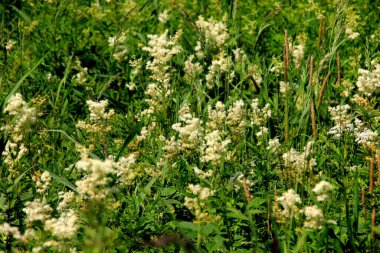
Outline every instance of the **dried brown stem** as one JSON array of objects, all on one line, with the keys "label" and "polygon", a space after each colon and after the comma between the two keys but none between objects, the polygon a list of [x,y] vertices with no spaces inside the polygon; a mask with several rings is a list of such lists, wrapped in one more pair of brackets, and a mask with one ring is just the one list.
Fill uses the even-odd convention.
[{"label": "dried brown stem", "polygon": [[371,195],[373,193],[374,177],[374,159],[373,156],[370,160],[370,178],[369,191]]},{"label": "dried brown stem", "polygon": [[320,50],[322,38],[323,28],[323,20],[324,19],[320,18],[319,30],[318,37],[318,50]]},{"label": "dried brown stem", "polygon": [[364,187],[362,187],[361,190],[361,197],[363,209],[363,214],[364,222],[365,224],[367,220],[366,211],[366,207],[365,192]]},{"label": "dried brown stem", "polygon": [[[317,134],[316,119],[314,105],[314,99],[313,92],[311,89],[311,100],[310,104],[311,116],[311,122],[312,126],[313,138],[315,141],[317,138]],[[309,85],[312,90],[313,82],[313,65],[314,59],[312,55],[311,54],[310,61],[310,72]]]},{"label": "dried brown stem", "polygon": [[[284,82],[286,83],[288,82],[287,73],[287,69],[289,65],[289,51],[288,34],[286,30],[285,29],[285,33],[284,52],[283,60],[284,72]],[[284,134],[285,136],[285,143],[287,143],[289,138],[289,117],[288,112],[289,114],[288,110],[289,112],[287,97],[286,95],[285,100],[285,120],[284,118],[285,124]]]},{"label": "dried brown stem", "polygon": [[337,59],[336,57],[337,63],[337,67],[338,71],[337,82],[340,87],[341,85],[341,72],[340,57],[340,53],[338,50],[337,55]]},{"label": "dried brown stem", "polygon": [[252,202],[251,201],[251,197],[248,187],[246,183],[246,180],[244,179],[243,178],[242,183],[243,187],[246,198],[248,203]]},{"label": "dried brown stem", "polygon": [[321,104],[323,95],[327,85],[327,82],[331,74],[331,71],[329,71],[323,82],[319,95],[317,107],[318,110]]},{"label": "dried brown stem", "polygon": [[371,221],[371,236],[372,240],[375,240],[375,233],[376,217],[376,208],[374,207],[372,208]]},{"label": "dried brown stem", "polygon": [[377,184],[380,185],[380,150],[377,150],[376,154],[377,156],[377,163],[378,173]]}]

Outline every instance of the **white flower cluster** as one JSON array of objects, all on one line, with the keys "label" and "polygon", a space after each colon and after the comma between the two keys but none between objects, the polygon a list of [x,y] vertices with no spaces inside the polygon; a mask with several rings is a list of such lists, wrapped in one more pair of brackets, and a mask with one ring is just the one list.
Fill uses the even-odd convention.
[{"label": "white flower cluster", "polygon": [[23,208],[23,210],[27,215],[27,222],[30,224],[34,222],[35,221],[40,221],[44,223],[46,220],[50,218],[50,213],[54,210],[45,201],[38,199],[34,199],[36,200],[26,202],[25,205],[27,207]]},{"label": "white flower cluster", "polygon": [[213,47],[215,46],[219,48],[223,46],[224,46],[225,43],[229,36],[227,29],[227,26],[222,22],[218,22],[212,18],[210,18],[206,21],[203,16],[199,16],[198,20],[196,22],[197,27],[204,33],[204,38],[205,36],[206,43],[209,47]]},{"label": "white flower cluster", "polygon": [[30,126],[36,122],[37,118],[36,119],[37,114],[35,108],[29,106],[24,100],[20,93],[16,93],[10,97],[5,107],[3,112],[9,114],[7,115],[13,116],[13,121],[12,119],[13,124],[3,126],[2,129],[8,132],[12,141],[17,143],[22,141],[24,138],[24,134],[31,131]]},{"label": "white flower cluster", "polygon": [[211,169],[205,172],[197,167],[194,167],[193,169],[195,173],[200,179],[204,180],[212,176],[213,175],[213,171]]},{"label": "white flower cluster", "polygon": [[197,77],[197,76],[203,72],[203,68],[201,64],[198,62],[193,63],[195,57],[194,55],[190,55],[185,62],[184,65],[185,78],[189,83],[194,82],[198,80]]},{"label": "white flower cluster", "polygon": [[240,64],[244,63],[247,59],[247,56],[245,52],[240,48],[235,48],[237,49],[233,49],[233,51],[235,63]]},{"label": "white flower cluster", "polygon": [[288,169],[292,171],[299,172],[304,172],[308,169],[311,170],[311,168],[315,166],[316,162],[314,158],[311,157],[313,153],[312,146],[314,142],[313,141],[309,141],[305,147],[303,152],[300,152],[292,148],[282,156],[284,162],[284,166]]},{"label": "white flower cluster", "polygon": [[169,10],[165,9],[167,10],[164,10],[164,11],[160,13],[158,18],[159,22],[165,24],[167,23],[169,19],[169,15],[168,14]]},{"label": "white flower cluster", "polygon": [[67,239],[72,238],[76,236],[76,233],[79,227],[78,224],[78,219],[79,219],[75,212],[73,210],[69,210],[64,212],[63,212],[59,218],[58,219],[54,218],[50,219],[45,222],[45,229],[50,232],[55,236],[60,239]]},{"label": "white flower cluster", "polygon": [[225,52],[221,52],[212,60],[211,64],[208,68],[208,72],[206,75],[206,85],[208,89],[212,89],[214,86],[219,84],[220,82],[221,77],[223,74],[227,74],[227,78],[228,82],[232,81],[232,80],[235,75],[234,71],[228,71],[231,69],[232,65],[232,61],[230,56],[226,56]]},{"label": "white flower cluster", "polygon": [[259,105],[259,100],[257,99],[253,99],[251,105],[251,110],[250,114],[251,118],[251,124],[252,126],[256,126],[260,129],[259,130],[256,134],[256,135],[259,139],[259,143],[261,143],[260,139],[267,135],[268,133],[268,128],[266,127],[267,123],[271,116],[270,104],[266,104],[264,108],[260,108]]},{"label": "white flower cluster", "polygon": [[16,93],[11,96],[7,102],[3,112],[11,116],[11,122],[1,127],[0,130],[4,130],[9,134],[8,140],[2,153],[4,157],[4,162],[8,165],[8,169],[13,176],[17,175],[16,165],[19,160],[28,153],[28,148],[24,145],[23,141],[27,133],[31,132],[31,126],[35,123],[37,119],[36,115],[37,115],[35,108],[29,106],[24,100],[20,93]]},{"label": "white flower cluster", "polygon": [[327,181],[323,180],[317,184],[313,189],[312,191],[317,195],[317,201],[321,202],[326,201],[329,197],[328,193],[334,189],[333,185]]},{"label": "white flower cluster", "polygon": [[215,105],[215,109],[212,109],[211,105],[208,105],[208,121],[206,122],[206,126],[208,131],[218,130],[223,130],[225,126],[225,121],[227,117],[225,106],[222,102],[218,101]]},{"label": "white flower cluster", "polygon": [[279,154],[281,150],[281,146],[280,142],[278,138],[274,138],[276,139],[270,139],[268,143],[268,145],[266,149],[268,150],[273,154]]},{"label": "white flower cluster", "polygon": [[358,72],[359,76],[356,85],[358,89],[358,93],[367,97],[370,97],[380,91],[380,64],[375,64],[375,65],[372,71],[367,70],[363,69],[359,69]]},{"label": "white flower cluster", "polygon": [[149,97],[146,101],[150,107],[148,109],[142,112],[142,115],[151,114],[154,112],[159,112],[163,111],[165,107],[164,105],[167,98],[172,92],[170,82],[170,74],[167,72],[170,70],[170,66],[168,64],[174,55],[180,53],[182,49],[180,45],[178,45],[178,41],[182,33],[181,29],[177,32],[174,37],[170,39],[168,37],[168,29],[164,33],[159,36],[157,35],[148,35],[149,41],[147,46],[142,49],[148,52],[153,59],[147,62],[146,69],[152,72],[151,78],[157,83],[149,84],[148,88],[145,94]]},{"label": "white flower cluster", "polygon": [[241,136],[248,125],[245,119],[246,115],[246,111],[245,106],[243,100],[239,100],[235,102],[234,102],[232,106],[228,108],[228,113],[226,119],[226,124],[229,128],[233,136],[233,137],[237,137]]},{"label": "white flower cluster", "polygon": [[77,198],[76,197],[74,193],[75,192],[70,191],[66,192],[61,191],[60,193],[59,191],[59,199],[61,199],[57,207],[57,209],[59,212],[63,212],[63,211],[68,209],[69,206],[73,203],[75,203]]},{"label": "white flower cluster", "polygon": [[222,161],[222,159],[227,152],[227,147],[231,141],[230,139],[225,137],[225,133],[219,130],[215,130],[211,132],[206,134],[205,139],[206,143],[202,145],[202,150],[201,161],[204,162],[210,162],[214,165],[219,165]]},{"label": "white flower cluster", "polygon": [[315,205],[311,206],[307,206],[304,208],[304,212],[306,219],[304,223],[304,227],[307,228],[317,230],[322,229],[325,223],[323,212],[320,208]]},{"label": "white flower cluster", "polygon": [[211,214],[204,210],[205,208],[207,199],[215,193],[209,189],[210,188],[200,186],[199,184],[195,185],[191,184],[189,184],[189,189],[193,195],[197,195],[194,197],[185,197],[185,199],[184,206],[194,213],[195,217],[194,223],[198,224],[201,223],[207,223],[220,219],[220,217],[218,216],[214,216],[214,218]]},{"label": "white flower cluster", "polygon": [[9,42],[8,40],[5,46],[6,51],[10,52],[10,50],[11,52],[14,46],[17,42],[13,40],[9,40]]},{"label": "white flower cluster", "polygon": [[4,224],[0,224],[0,234],[2,234],[6,236],[6,237],[11,236],[17,240],[18,241],[23,243],[27,243],[29,241],[33,238],[34,238],[36,234],[35,230],[31,228],[27,228],[24,232],[23,234],[19,231],[18,227],[12,226],[8,223],[2,223]]},{"label": "white flower cluster", "polygon": [[33,180],[35,183],[37,188],[36,192],[43,195],[46,192],[50,185],[50,183],[52,179],[49,172],[48,171],[44,171],[40,176],[40,172],[34,174],[36,175],[33,176]]},{"label": "white flower cluster", "polygon": [[280,93],[284,96],[285,96],[291,92],[291,87],[289,83],[289,82],[280,81]]},{"label": "white flower cluster", "polygon": [[[304,216],[304,221],[303,225],[305,229],[309,229],[318,230],[322,229],[325,224],[336,224],[336,222],[332,220],[325,220],[323,212],[317,205],[306,206],[302,208],[298,207],[302,202],[300,196],[292,189],[291,189],[284,193],[283,193],[281,197],[277,197],[277,200],[280,204],[282,208],[275,206],[274,209],[277,222],[282,223],[288,223],[292,219],[301,220],[301,214],[305,215]],[[322,181],[317,184],[313,190],[317,195],[317,201],[321,202],[326,200],[330,191],[334,189],[330,183],[326,181]]]},{"label": "white flower cluster", "polygon": [[178,134],[178,138],[172,136],[170,140],[168,140],[163,136],[160,137],[161,140],[165,142],[166,145],[162,148],[166,153],[167,158],[173,157],[180,152],[184,152],[184,154],[191,154],[195,151],[199,151],[199,148],[202,143],[203,132],[202,121],[198,118],[194,117],[194,115],[190,112],[190,108],[188,104],[184,104],[180,109],[178,113],[180,122],[173,124],[172,127]]},{"label": "white flower cluster", "polygon": [[[136,168],[137,158],[138,160],[138,154],[136,153],[132,153],[125,157],[121,157],[118,161],[113,163],[113,165],[117,172],[117,175],[119,179],[120,183],[124,184],[125,185],[130,185],[134,183],[134,181],[139,174],[139,172]],[[113,160],[113,156],[109,156],[109,159]]]},{"label": "white flower cluster", "polygon": [[116,171],[113,166],[113,161],[109,160],[102,161],[97,159],[93,159],[88,157],[84,157],[76,163],[76,167],[81,170],[82,170],[88,174],[80,180],[75,182],[77,186],[78,191],[83,197],[87,197],[93,200],[100,201],[105,199],[111,191],[107,184],[113,180],[108,176],[111,174],[116,174]]},{"label": "white flower cluster", "polygon": [[277,197],[277,201],[281,204],[282,208],[281,210],[277,207],[279,209],[275,209],[275,213],[277,220],[277,222],[282,223],[289,221],[289,219],[294,218],[299,216],[300,210],[298,206],[301,202],[301,199],[299,195],[293,189],[289,189],[287,192],[283,193],[281,197]]},{"label": "white flower cluster", "polygon": [[110,132],[111,128],[108,124],[107,126],[107,121],[115,114],[114,110],[112,109],[107,112],[106,113],[105,109],[108,104],[108,100],[103,100],[99,102],[88,100],[86,102],[89,108],[90,114],[90,119],[91,123],[87,123],[84,121],[78,121],[76,127],[80,129],[84,130],[90,133],[105,133]]},{"label": "white flower cluster", "polygon": [[110,48],[111,46],[114,50],[114,52],[113,56],[116,61],[121,62],[125,60],[125,57],[128,52],[128,48],[125,46],[126,36],[124,32],[122,32],[116,36],[112,37],[109,37],[108,41]]},{"label": "white flower cluster", "polygon": [[353,129],[353,125],[351,122],[351,115],[348,113],[350,109],[350,106],[346,104],[347,105],[339,105],[335,107],[329,107],[328,109],[331,115],[331,117],[335,124],[335,126],[331,128],[328,132],[328,134],[332,135],[336,138],[340,138],[344,132],[351,132]]},{"label": "white flower cluster", "polygon": [[292,46],[290,44],[290,48],[293,59],[294,65],[295,63],[296,68],[300,68],[304,56],[304,52],[305,46],[303,43]]},{"label": "white flower cluster", "polygon": [[78,72],[75,76],[75,81],[80,85],[87,85],[88,69],[87,67],[82,67],[79,59],[77,59],[76,62],[76,68],[78,71]]},{"label": "white flower cluster", "polygon": [[377,133],[365,127],[361,120],[360,120],[356,118],[354,122],[355,126],[354,133],[356,143],[363,146],[365,148],[369,150],[375,151],[379,141],[379,137]]},{"label": "white flower cluster", "polygon": [[203,131],[202,125],[202,121],[198,118],[194,117],[190,110],[189,105],[183,105],[179,112],[179,121],[185,124],[183,125],[180,123],[172,124],[172,128],[179,133],[179,138],[180,146],[182,151],[191,151],[197,148],[200,142],[199,138]]}]

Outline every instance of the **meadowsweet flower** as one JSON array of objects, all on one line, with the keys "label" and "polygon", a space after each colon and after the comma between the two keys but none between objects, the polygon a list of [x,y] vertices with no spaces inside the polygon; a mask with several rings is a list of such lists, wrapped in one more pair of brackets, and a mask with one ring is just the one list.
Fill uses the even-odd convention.
[{"label": "meadowsweet flower", "polygon": [[237,137],[242,135],[243,134],[245,129],[248,125],[245,119],[246,113],[245,105],[243,101],[244,100],[239,100],[235,102],[234,102],[232,106],[228,108],[228,111],[226,119],[226,124],[229,128],[232,133],[233,137],[237,138]]},{"label": "meadowsweet flower", "polygon": [[225,43],[229,36],[227,29],[227,27],[224,23],[220,22],[218,22],[212,18],[205,20],[204,17],[200,16],[196,22],[197,27],[204,33],[206,42],[209,47],[213,47],[215,46],[218,48],[222,47]]},{"label": "meadowsweet flower", "polygon": [[27,219],[26,219],[28,223],[32,223],[35,221],[39,221],[44,222],[48,219],[50,218],[50,214],[53,210],[50,206],[50,205],[45,202],[38,199],[34,199],[36,200],[26,202],[25,204],[25,208],[23,208],[23,210],[27,215]]},{"label": "meadowsweet flower", "polygon": [[291,86],[290,86],[289,82],[280,81],[280,92],[284,97],[287,94],[289,94],[291,90]]},{"label": "meadowsweet flower", "polygon": [[191,82],[192,80],[196,80],[196,78],[199,74],[203,72],[203,68],[199,62],[193,63],[193,61],[195,57],[194,55],[190,55],[186,61],[185,61],[184,65],[185,77],[187,81]]},{"label": "meadowsweet flower", "polygon": [[313,151],[312,149],[313,141],[309,141],[305,147],[303,152],[300,152],[292,148],[289,151],[285,152],[282,156],[283,162],[284,160],[284,165],[287,169],[287,171],[290,176],[294,176],[300,172],[305,172],[312,169],[315,165],[316,163],[314,158],[312,158]]},{"label": "meadowsweet flower", "polygon": [[[135,181],[135,179],[139,176],[140,172],[138,168],[136,168],[136,164],[138,159],[138,154],[136,153],[132,153],[125,157],[121,157],[117,162],[113,162],[113,165],[116,170],[116,173],[119,179],[119,182],[125,185],[132,185]],[[109,156],[109,159],[113,160],[114,158],[113,156]]]},{"label": "meadowsweet flower", "polygon": [[149,97],[145,100],[148,104],[149,108],[142,112],[142,115],[146,114],[148,115],[154,112],[160,112],[164,110],[167,98],[172,92],[170,82],[170,76],[169,72],[170,68],[168,64],[173,56],[181,52],[182,48],[178,43],[178,41],[182,33],[180,29],[173,38],[168,39],[168,29],[164,33],[159,36],[157,35],[148,35],[149,41],[147,46],[142,49],[147,52],[153,59],[147,62],[146,67],[152,74],[151,78],[157,83],[149,84],[145,94]]},{"label": "meadowsweet flower", "polygon": [[268,145],[266,149],[270,151],[274,154],[278,154],[279,153],[281,149],[281,145],[278,138],[274,138],[276,139],[270,139],[268,143]]},{"label": "meadowsweet flower", "polygon": [[354,133],[356,143],[363,146],[365,148],[372,151],[376,151],[376,147],[379,141],[379,137],[377,133],[365,127],[361,120],[360,120],[356,118],[354,122],[355,126]]},{"label": "meadowsweet flower", "polygon": [[333,184],[332,186],[329,182],[322,180],[324,181],[319,182],[313,189],[312,191],[317,195],[317,201],[323,202],[324,201],[328,199],[328,193],[334,189]]},{"label": "meadowsweet flower", "polygon": [[34,180],[37,188],[37,193],[42,194],[44,194],[47,190],[49,187],[50,183],[52,179],[49,172],[48,171],[44,171],[41,175],[40,172],[36,173],[33,177],[33,182]]},{"label": "meadowsweet flower", "polygon": [[246,61],[247,60],[247,56],[245,52],[240,48],[235,48],[237,49],[233,49],[234,58],[236,63],[242,63]]},{"label": "meadowsweet flower", "polygon": [[9,40],[9,42],[8,40],[5,46],[5,47],[8,52],[12,51],[12,50],[14,46],[17,42],[13,40]]},{"label": "meadowsweet flower", "polygon": [[304,51],[305,45],[302,43],[297,45],[291,46],[291,52],[293,59],[294,65],[295,63],[296,68],[300,68],[304,55]]},{"label": "meadowsweet flower", "polygon": [[351,93],[354,88],[354,86],[351,82],[347,80],[343,80],[341,84],[341,85],[343,89],[343,91],[339,94],[343,97],[349,97]]},{"label": "meadowsweet flower", "polygon": [[213,131],[214,130],[223,130],[225,125],[225,121],[227,117],[225,106],[222,102],[218,101],[215,105],[215,109],[213,109],[209,104],[208,107],[208,120],[206,123],[206,127],[209,132]]},{"label": "meadowsweet flower", "polygon": [[89,158],[88,157],[78,161],[75,166],[80,170],[82,170],[88,174],[80,180],[76,181],[77,188],[79,193],[84,197],[86,196],[94,200],[100,201],[106,198],[111,191],[108,185],[112,180],[108,175],[117,173],[113,167],[113,162],[110,160],[101,161],[101,160]]},{"label": "meadowsweet flower", "polygon": [[358,93],[365,96],[370,97],[380,91],[380,64],[376,64],[372,70],[372,71],[367,70],[363,69],[359,69],[358,72],[359,76],[356,85],[358,89]]},{"label": "meadowsweet flower", "polygon": [[231,58],[228,56],[226,56],[225,52],[221,52],[212,60],[211,64],[208,68],[208,72],[206,76],[206,84],[207,88],[212,89],[215,85],[219,83],[220,77],[224,74],[229,74],[228,78],[230,81],[234,77],[234,73],[232,72],[228,73],[231,68],[232,64]]},{"label": "meadowsweet flower", "polygon": [[256,135],[259,139],[259,143],[257,144],[261,145],[262,141],[269,131],[267,127],[266,126],[268,121],[271,116],[270,104],[266,104],[264,108],[260,108],[259,105],[259,100],[257,99],[253,99],[251,105],[250,117],[251,119],[251,126],[255,126],[259,129],[256,133]]},{"label": "meadowsweet flower", "polygon": [[213,175],[213,171],[211,170],[209,170],[205,172],[201,170],[197,167],[193,167],[193,169],[195,173],[199,178],[204,180],[205,179],[212,176]]},{"label": "meadowsweet flower", "polygon": [[221,160],[223,156],[227,153],[227,147],[228,145],[231,141],[227,138],[223,140],[222,137],[223,135],[224,137],[224,133],[218,130],[215,130],[205,135],[205,138],[206,142],[202,147],[202,152],[201,161],[204,162],[210,162],[215,165],[221,164]]},{"label": "meadowsweet flower", "polygon": [[220,219],[220,216],[216,215],[216,216],[211,215],[209,212],[205,211],[206,207],[207,199],[214,194],[213,191],[206,187],[203,187],[198,184],[197,185],[189,184],[189,189],[193,195],[198,195],[195,197],[185,197],[185,199],[184,206],[194,213],[195,217],[195,219],[194,223],[207,223]]},{"label": "meadowsweet flower", "polygon": [[78,72],[75,76],[75,81],[80,85],[87,85],[88,72],[88,68],[86,67],[82,67],[79,59],[77,59],[76,62],[76,68],[78,71]]},{"label": "meadowsweet flower", "polygon": [[284,223],[288,222],[290,218],[295,217],[293,218],[298,218],[300,211],[299,207],[297,205],[301,203],[301,199],[300,197],[293,189],[289,189],[288,191],[282,194],[282,196],[278,197],[277,198],[278,203],[279,202],[283,209],[279,209],[279,207],[275,207],[275,212],[276,218],[278,223]]},{"label": "meadowsweet flower", "polygon": [[269,70],[269,71],[274,73],[278,75],[282,74],[283,72],[283,64],[279,59],[274,56],[272,56],[272,64],[270,69]]},{"label": "meadowsweet flower", "polygon": [[166,24],[169,19],[168,10],[164,10],[161,14],[160,12],[158,19],[160,23]]},{"label": "meadowsweet flower", "polygon": [[109,37],[108,42],[110,47],[114,47],[125,43],[126,39],[126,36],[124,32],[122,32],[118,35],[113,37]]},{"label": "meadowsweet flower", "polygon": [[4,157],[4,161],[8,166],[8,168],[12,176],[17,176],[17,170],[16,165],[21,158],[27,154],[28,150],[23,141],[25,137],[25,134],[30,133],[32,130],[31,126],[37,121],[37,113],[35,108],[29,106],[24,100],[20,93],[16,93],[11,96],[5,105],[3,112],[11,116],[11,122],[1,127],[0,130],[5,130],[9,135],[8,140],[2,153]]},{"label": "meadowsweet flower", "polygon": [[65,192],[61,191],[60,193],[59,191],[59,199],[61,199],[57,207],[57,210],[60,212],[62,212],[67,209],[70,205],[76,201],[76,197],[74,193],[75,192],[69,191]]},{"label": "meadowsweet flower", "polygon": [[307,206],[305,207],[303,212],[306,217],[306,221],[304,223],[304,227],[316,230],[322,229],[325,223],[324,215],[323,214],[322,210],[315,205],[311,206]]},{"label": "meadowsweet flower", "polygon": [[84,130],[90,133],[97,133],[101,135],[111,131],[111,127],[107,124],[107,122],[114,114],[115,113],[113,109],[112,109],[107,112],[105,110],[105,106],[106,108],[108,104],[108,100],[103,100],[99,102],[88,100],[86,102],[89,108],[90,114],[90,123],[86,123],[85,121],[78,121],[76,127],[80,129]]},{"label": "meadowsweet flower", "polygon": [[60,239],[69,239],[75,237],[77,231],[79,227],[78,224],[78,219],[79,219],[75,212],[73,210],[69,210],[67,211],[62,213],[60,217],[58,219],[54,218],[50,219],[45,222],[45,229],[48,231],[52,232],[53,235]]},{"label": "meadowsweet flower", "polygon": [[335,124],[335,126],[331,128],[328,132],[328,134],[332,135],[336,138],[340,138],[344,132],[349,132],[353,130],[353,125],[351,122],[351,115],[348,113],[350,109],[350,106],[346,104],[347,105],[339,105],[335,107],[329,107],[328,109],[331,115],[331,117]]},{"label": "meadowsweet flower", "polygon": [[[198,118],[192,117],[194,116],[190,113],[188,117],[180,117],[180,121],[184,123],[184,126],[180,123],[176,123],[172,125],[172,128],[179,133],[179,138],[178,140],[180,148],[181,146],[181,151],[188,151],[195,150],[198,146],[200,143],[199,137],[203,130],[201,126],[202,121]],[[184,109],[188,112],[189,108],[186,104],[185,106],[181,108]]]}]

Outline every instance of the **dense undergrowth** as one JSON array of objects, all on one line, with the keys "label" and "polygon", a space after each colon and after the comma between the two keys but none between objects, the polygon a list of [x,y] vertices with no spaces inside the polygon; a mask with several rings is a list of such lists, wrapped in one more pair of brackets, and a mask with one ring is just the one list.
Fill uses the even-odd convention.
[{"label": "dense undergrowth", "polygon": [[379,252],[380,143],[378,134],[380,127],[379,95],[380,91],[380,10],[378,1],[328,0],[315,1],[161,0],[43,0],[11,0],[0,3],[1,24],[0,35],[0,113],[1,125],[0,148],[1,155],[0,186],[0,252],[353,252]]}]

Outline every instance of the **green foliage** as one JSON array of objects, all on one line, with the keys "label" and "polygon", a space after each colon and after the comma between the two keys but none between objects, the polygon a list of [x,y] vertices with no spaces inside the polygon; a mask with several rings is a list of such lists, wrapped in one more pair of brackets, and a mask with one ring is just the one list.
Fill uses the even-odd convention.
[{"label": "green foliage", "polygon": [[[380,43],[379,8],[376,1],[320,1],[156,0],[77,0],[15,0],[0,2],[0,134],[0,252],[229,252],[379,252],[379,187],[377,180],[380,154],[379,131],[379,83],[369,97],[359,88],[360,68],[376,72]],[[348,118],[351,129],[342,131],[339,138],[332,138],[331,129],[338,124],[333,118],[331,110],[339,105],[350,105]],[[77,216],[75,236],[63,236],[47,225],[67,215],[72,211]],[[28,205],[37,200],[49,206],[48,218],[29,221]],[[207,29],[200,24],[200,15],[216,33],[224,24],[228,37],[220,45],[207,34]],[[334,188],[326,201],[320,201],[314,187],[323,180],[328,181]],[[280,198],[293,188],[300,199],[287,214]],[[323,211],[323,220],[313,227],[310,222],[306,207]],[[164,32],[162,51],[157,57],[151,52],[153,35],[161,36]],[[6,107],[18,93],[26,102],[13,114]],[[220,122],[214,120],[212,112],[216,110],[219,101],[227,116]],[[363,134],[365,129],[378,136],[363,144],[355,131]],[[36,108],[35,120],[18,128],[28,114],[28,108]],[[107,169],[107,162],[111,162],[113,170],[92,181],[91,176],[98,170]],[[63,194],[71,191],[74,197],[62,210]],[[99,103],[107,101],[107,109],[93,109],[88,101]],[[223,147],[221,151],[208,140],[212,133],[219,134],[213,139]],[[227,67],[225,71],[221,62],[210,79],[213,64],[224,61]],[[85,188],[98,183],[94,196]],[[43,172],[49,172],[51,180],[43,181]],[[287,42],[289,49],[289,62],[285,63]],[[286,157],[289,153],[295,160],[287,163]],[[33,230],[33,236],[23,239],[29,230]],[[362,121],[360,132],[354,119]],[[312,152],[307,153],[308,146],[313,139]],[[267,120],[265,108],[270,108],[271,114]],[[283,92],[285,79],[290,90]],[[314,133],[311,124],[313,119],[317,127]],[[185,135],[189,128],[197,134]],[[208,152],[217,154],[213,158],[207,157]],[[243,104],[242,109],[236,109],[240,100]],[[329,72],[325,89],[322,85]],[[276,138],[278,142],[278,149],[273,142]],[[49,188],[41,190],[45,183]],[[15,229],[9,232],[7,225]]]}]

